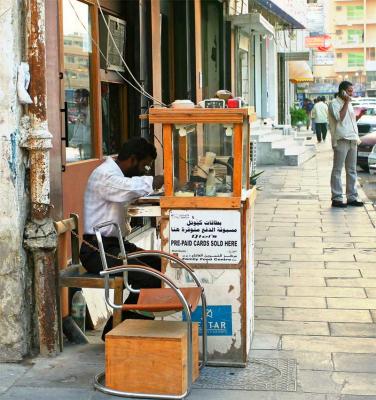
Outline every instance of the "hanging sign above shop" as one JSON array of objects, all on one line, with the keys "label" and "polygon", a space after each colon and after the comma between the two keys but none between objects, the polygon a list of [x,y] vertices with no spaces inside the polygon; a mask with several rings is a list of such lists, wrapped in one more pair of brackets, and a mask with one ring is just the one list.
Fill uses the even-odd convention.
[{"label": "hanging sign above shop", "polygon": [[315,49],[319,51],[328,51],[331,47],[332,43],[331,42],[331,36],[329,35],[321,35],[317,36],[307,36],[305,39],[305,47]]},{"label": "hanging sign above shop", "polygon": [[169,237],[170,253],[175,254],[188,263],[205,264],[238,264],[241,259],[241,223],[239,211],[213,210],[175,210],[170,212],[170,233]]}]

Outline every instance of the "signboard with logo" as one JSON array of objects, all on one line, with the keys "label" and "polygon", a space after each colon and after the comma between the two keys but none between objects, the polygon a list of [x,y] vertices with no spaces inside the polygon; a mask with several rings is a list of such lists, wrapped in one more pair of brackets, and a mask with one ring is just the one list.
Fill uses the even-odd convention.
[{"label": "signboard with logo", "polygon": [[328,65],[333,65],[334,63],[335,57],[334,52],[319,52],[315,51],[313,55],[313,65],[317,66]]},{"label": "signboard with logo", "polygon": [[169,236],[170,248],[170,252],[177,255],[183,260],[189,263],[200,264],[238,264],[241,259],[241,224],[239,211],[215,210],[170,210],[170,232]]},{"label": "signboard with logo", "polygon": [[[232,336],[233,331],[232,328],[232,309],[231,305],[207,305],[207,336]],[[202,306],[198,306],[196,310],[192,314],[192,321],[199,322],[199,335],[202,336]],[[183,320],[187,320],[184,314],[183,316]]]}]

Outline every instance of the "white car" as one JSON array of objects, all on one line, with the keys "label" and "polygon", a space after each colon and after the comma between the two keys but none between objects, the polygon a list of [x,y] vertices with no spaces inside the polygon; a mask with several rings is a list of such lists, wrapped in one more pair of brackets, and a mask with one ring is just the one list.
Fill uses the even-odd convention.
[{"label": "white car", "polygon": [[370,174],[375,175],[376,175],[376,145],[374,145],[371,152],[369,153],[368,158],[368,162],[369,170]]},{"label": "white car", "polygon": [[370,126],[370,130],[368,131],[372,131],[376,130],[376,105],[372,105],[367,107],[367,109],[362,116],[358,119],[357,124],[360,132],[362,131],[361,126],[368,125]]}]

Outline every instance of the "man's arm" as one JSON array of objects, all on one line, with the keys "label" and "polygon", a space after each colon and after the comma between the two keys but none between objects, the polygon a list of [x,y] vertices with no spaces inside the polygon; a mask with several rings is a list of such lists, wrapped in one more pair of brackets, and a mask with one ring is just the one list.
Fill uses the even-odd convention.
[{"label": "man's arm", "polygon": [[346,97],[344,103],[344,104],[341,110],[339,114],[340,118],[341,123],[344,119],[348,110],[348,106],[350,101],[350,97]]}]

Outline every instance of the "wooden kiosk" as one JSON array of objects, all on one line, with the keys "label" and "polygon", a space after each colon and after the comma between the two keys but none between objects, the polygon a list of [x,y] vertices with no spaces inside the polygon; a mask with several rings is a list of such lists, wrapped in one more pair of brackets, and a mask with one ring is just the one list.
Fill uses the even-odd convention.
[{"label": "wooden kiosk", "polygon": [[[189,109],[150,109],[149,120],[151,124],[163,124],[163,147],[165,186],[165,195],[160,198],[161,216],[161,232],[162,250],[177,255],[194,268],[205,288],[208,305],[208,359],[212,364],[225,365],[244,366],[247,360],[253,331],[254,300],[253,229],[253,208],[257,190],[250,187],[250,137],[248,111],[244,109],[213,109],[191,108]],[[165,267],[167,274],[176,281],[186,285],[190,283],[190,278],[182,271],[169,263]],[[196,321],[200,320],[200,310],[197,310]]]}]

